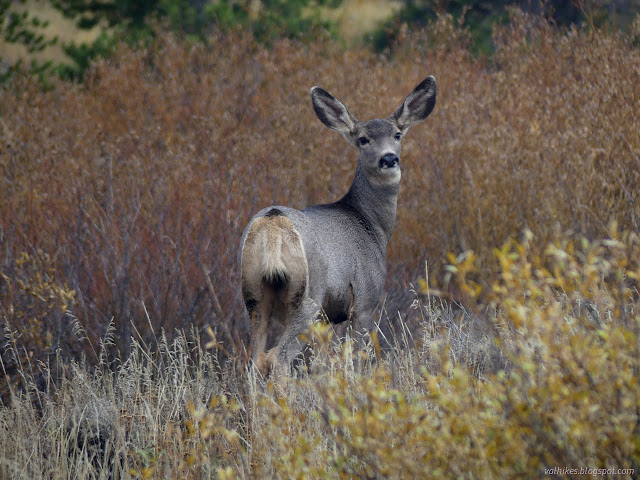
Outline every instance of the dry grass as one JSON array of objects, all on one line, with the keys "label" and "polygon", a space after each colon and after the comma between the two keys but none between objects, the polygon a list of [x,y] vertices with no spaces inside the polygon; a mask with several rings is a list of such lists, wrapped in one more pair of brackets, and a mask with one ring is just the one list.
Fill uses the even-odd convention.
[{"label": "dry grass", "polygon": [[[149,51],[121,48],[113,59],[94,64],[83,84],[58,83],[45,93],[29,78],[17,78],[1,92],[0,209],[0,318],[6,327],[0,348],[3,406],[0,412],[0,475],[21,478],[150,478],[166,471],[165,478],[411,477],[438,472],[448,476],[543,476],[546,466],[638,468],[638,242],[640,193],[640,78],[639,21],[629,35],[592,31],[558,32],[542,21],[521,16],[495,36],[500,46],[491,64],[471,57],[467,36],[444,17],[428,31],[403,35],[390,59],[360,48],[346,51],[322,38],[310,46],[283,40],[266,50],[242,32],[212,37],[209,45],[187,45],[163,35]],[[367,357],[354,365],[348,346],[318,358],[310,376],[293,382],[284,393],[245,373],[247,330],[238,289],[237,246],[243,228],[255,210],[274,203],[299,207],[338,199],[348,188],[355,165],[355,151],[316,121],[307,93],[315,83],[338,95],[360,119],[391,113],[417,80],[432,72],[438,80],[439,96],[433,115],[405,139],[398,222],[390,244],[388,292],[377,341]],[[216,328],[216,347],[207,351],[198,343],[207,324]],[[429,284],[459,303],[434,297]],[[626,236],[609,229],[613,219]],[[320,346],[329,332],[318,330]]]},{"label": "dry grass", "polygon": [[[572,477],[550,473],[554,468],[601,469],[603,477],[630,478],[640,467],[638,416],[639,407],[640,335],[640,240],[636,234],[619,234],[613,225],[607,240],[598,242],[560,238],[546,247],[542,256],[532,253],[529,235],[525,243],[510,242],[495,253],[501,265],[500,279],[494,283],[491,303],[475,305],[494,312],[484,317],[448,309],[422,291],[413,306],[424,322],[421,336],[413,339],[406,325],[394,348],[383,354],[378,330],[367,350],[355,354],[348,343],[335,345],[330,327],[318,323],[310,334],[316,354],[306,375],[274,386],[242,368],[242,358],[220,363],[221,345],[211,330],[204,346],[196,332],[178,334],[172,342],[162,335],[153,349],[135,341],[128,359],[112,373],[108,350],[115,333],[111,328],[103,340],[97,368],[90,370],[83,363],[64,363],[58,357],[38,368],[47,380],[45,389],[36,385],[33,374],[22,370],[24,392],[13,391],[11,406],[0,409],[0,473],[3,478],[330,478],[424,478],[437,475],[452,478],[511,478]],[[473,288],[466,277],[472,267],[458,270],[454,278],[462,290]],[[12,343],[8,354],[20,356]]]}]

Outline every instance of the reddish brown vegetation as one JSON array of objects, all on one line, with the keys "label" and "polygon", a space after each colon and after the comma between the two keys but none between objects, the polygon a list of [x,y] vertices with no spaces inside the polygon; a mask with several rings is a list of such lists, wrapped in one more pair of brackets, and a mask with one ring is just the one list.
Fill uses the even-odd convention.
[{"label": "reddish brown vegetation", "polygon": [[[80,354],[87,345],[66,344],[73,316],[77,317],[94,346],[113,318],[119,348],[124,354],[134,325],[147,341],[159,332],[189,325],[215,324],[239,350],[247,334],[237,282],[237,246],[242,230],[253,212],[266,205],[281,204],[298,207],[336,200],[348,189],[357,156],[342,138],[327,131],[313,116],[308,89],[315,84],[339,95],[362,120],[394,110],[413,85],[427,74],[435,74],[439,87],[437,108],[426,123],[411,131],[404,143],[403,174],[397,223],[389,253],[389,311],[408,308],[408,284],[424,272],[424,260],[436,278],[446,251],[475,250],[490,284],[492,249],[528,227],[542,246],[557,231],[571,229],[591,236],[603,233],[610,219],[617,219],[622,229],[640,230],[640,53],[631,36],[579,31],[558,34],[546,24],[518,17],[512,27],[495,35],[500,47],[490,65],[471,57],[462,33],[445,18],[430,31],[406,36],[390,60],[364,49],[346,51],[325,40],[309,46],[282,40],[267,50],[242,33],[213,37],[209,46],[184,44],[166,35],[150,50],[121,49],[114,59],[96,63],[84,84],[58,83],[47,93],[28,79],[18,79],[1,93],[2,131],[0,157],[0,318],[17,329],[26,320],[40,329],[47,345],[29,345],[39,353],[56,346]],[[39,279],[54,287],[27,288]],[[69,290],[75,290],[73,305],[64,301]],[[19,263],[24,252],[33,261]]]}]

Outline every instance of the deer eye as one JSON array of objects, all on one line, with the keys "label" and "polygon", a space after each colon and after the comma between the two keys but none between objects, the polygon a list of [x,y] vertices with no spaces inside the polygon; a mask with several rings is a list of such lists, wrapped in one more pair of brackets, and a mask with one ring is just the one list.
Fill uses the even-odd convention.
[{"label": "deer eye", "polygon": [[358,138],[358,144],[361,146],[367,145],[369,142],[369,140],[365,137],[363,136]]},{"label": "deer eye", "polygon": [[398,141],[400,141],[402,137],[402,134],[399,132],[398,131],[395,135],[395,139]]}]

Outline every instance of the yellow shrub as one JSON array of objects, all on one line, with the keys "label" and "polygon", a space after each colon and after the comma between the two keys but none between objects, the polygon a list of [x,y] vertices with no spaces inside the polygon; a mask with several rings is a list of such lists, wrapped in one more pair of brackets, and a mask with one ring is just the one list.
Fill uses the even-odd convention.
[{"label": "yellow shrub", "polygon": [[[532,253],[533,238],[527,234],[525,243],[509,242],[494,252],[501,266],[491,297],[492,319],[499,332],[495,340],[508,358],[508,368],[487,372],[479,379],[467,365],[454,361],[446,348],[439,351],[443,367],[433,372],[414,360],[413,373],[402,369],[400,356],[420,358],[419,350],[395,351],[370,363],[359,374],[348,367],[348,345],[314,375],[293,382],[282,396],[264,392],[253,406],[250,436],[254,476],[282,478],[424,478],[434,476],[465,478],[540,478],[565,469],[596,469],[609,474],[637,472],[640,455],[640,432],[638,428],[640,352],[640,296],[637,288],[640,277],[640,242],[636,234],[619,234],[613,225],[609,239],[593,242],[563,237],[548,245],[541,256]],[[455,278],[464,285],[465,277]]]}]

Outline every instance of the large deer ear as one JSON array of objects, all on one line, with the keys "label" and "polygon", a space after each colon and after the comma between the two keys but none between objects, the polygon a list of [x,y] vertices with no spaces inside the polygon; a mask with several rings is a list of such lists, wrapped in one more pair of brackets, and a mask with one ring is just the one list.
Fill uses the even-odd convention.
[{"label": "large deer ear", "polygon": [[329,93],[320,87],[315,86],[311,90],[311,98],[314,110],[319,119],[329,128],[342,134],[347,138],[355,129],[357,121],[348,111],[344,105]]},{"label": "large deer ear", "polygon": [[390,118],[403,133],[408,129],[424,120],[432,111],[436,102],[436,81],[433,76],[429,76],[421,82],[405,100],[403,103]]}]

